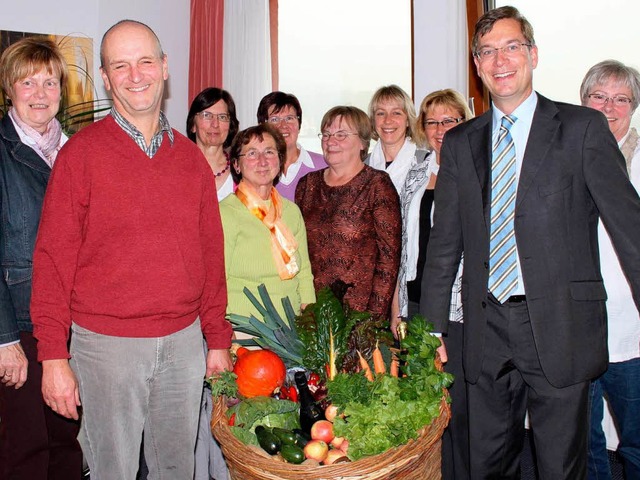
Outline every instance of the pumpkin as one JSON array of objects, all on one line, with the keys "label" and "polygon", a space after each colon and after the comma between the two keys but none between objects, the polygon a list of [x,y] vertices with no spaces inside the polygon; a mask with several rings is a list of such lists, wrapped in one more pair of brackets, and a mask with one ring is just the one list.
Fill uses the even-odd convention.
[{"label": "pumpkin", "polygon": [[237,352],[238,357],[233,370],[237,377],[236,381],[240,395],[246,398],[261,396],[270,396],[283,385],[286,375],[286,368],[284,363],[277,354],[269,350],[252,350],[244,349]]}]

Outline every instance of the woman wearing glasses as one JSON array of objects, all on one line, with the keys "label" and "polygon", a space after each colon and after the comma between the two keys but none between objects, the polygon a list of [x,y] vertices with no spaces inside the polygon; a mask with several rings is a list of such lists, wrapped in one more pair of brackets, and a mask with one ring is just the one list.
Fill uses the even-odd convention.
[{"label": "woman wearing glasses", "polygon": [[[417,160],[407,174],[401,196],[403,226],[402,235],[402,252],[398,283],[393,302],[391,325],[393,334],[397,337],[397,324],[402,317],[411,318],[419,312],[422,276],[431,226],[435,187],[440,164],[440,152],[445,133],[456,125],[471,118],[472,114],[463,97],[455,90],[447,89],[431,93],[422,101],[419,114],[414,127],[416,142],[427,145],[431,150],[427,155],[418,150]],[[449,391],[452,399],[450,424],[442,437],[442,477],[446,480],[462,480],[469,478],[468,461],[468,447],[467,405],[462,362],[462,306],[460,297],[461,267],[453,287],[448,334],[443,338],[448,352],[448,360],[444,369],[456,377]]]},{"label": "woman wearing glasses", "polygon": [[211,87],[204,90],[195,97],[188,113],[186,129],[188,137],[196,143],[205,156],[215,176],[217,193],[219,201],[233,192],[233,181],[230,173],[230,161],[226,152],[239,128],[239,122],[236,116],[235,104],[230,94],[225,90]]},{"label": "woman wearing glasses", "polygon": [[389,174],[398,194],[400,194],[407,174],[412,165],[415,164],[417,146],[414,140],[414,127],[416,115],[412,100],[406,92],[396,85],[383,86],[375,92],[370,102],[369,109],[369,115],[373,130],[372,135],[374,140],[379,140],[365,162],[374,168],[385,171]]},{"label": "woman wearing glasses", "polygon": [[371,127],[369,119],[363,111],[355,107],[339,106],[328,111],[322,119],[320,136],[324,156],[329,168],[310,173],[300,180],[296,193],[296,202],[300,207],[307,226],[310,256],[317,289],[328,286],[338,279],[352,285],[344,298],[353,309],[370,312],[387,320],[396,281],[400,257],[401,227],[399,198],[388,174],[363,164],[371,137]]},{"label": "woman wearing glasses", "polygon": [[[615,422],[619,440],[618,452],[623,460],[626,478],[640,478],[640,314],[634,302],[630,288],[604,225],[600,222],[598,228],[598,238],[602,276],[607,294],[609,366],[606,372],[592,383],[590,391],[591,424],[588,457],[588,479],[610,479],[611,475],[606,448],[606,441],[602,427],[603,411],[603,394],[607,397]],[[631,119],[640,102],[640,72],[612,59],[595,64],[587,73],[581,85],[580,92],[582,104],[600,111],[606,116],[610,129],[618,143],[626,162],[627,171],[636,190],[640,192],[640,138],[635,128],[630,128]]]},{"label": "woman wearing glasses", "polygon": [[286,151],[286,144],[281,134],[272,125],[263,123],[239,132],[230,149],[233,176],[238,185],[235,193],[224,199],[220,205],[224,234],[228,304],[227,313],[261,316],[243,292],[245,286],[256,295],[259,284],[265,284],[277,310],[284,316],[284,311],[280,299],[288,296],[296,314],[307,304],[315,301],[315,294],[307,246],[307,238],[304,221],[299,209],[296,205],[279,194],[274,185],[284,166]]},{"label": "woman wearing glasses", "polygon": [[298,142],[298,138],[302,122],[302,110],[298,99],[293,95],[279,91],[275,91],[263,97],[258,107],[257,116],[258,123],[269,123],[277,128],[284,138],[286,145],[286,158],[283,171],[276,186],[279,193],[286,198],[292,201],[294,200],[295,192],[299,179],[308,173],[321,169],[327,166],[321,154],[306,151]]},{"label": "woman wearing glasses", "polygon": [[[239,122],[236,116],[235,104],[230,94],[226,90],[211,87],[205,89],[196,96],[191,104],[186,123],[187,136],[198,146],[204,155],[214,174],[215,178],[218,201],[233,193],[234,183],[231,174],[231,163],[227,152],[235,135],[238,131]],[[227,478],[228,474],[226,465],[220,449],[211,433],[210,426],[212,411],[212,402],[210,390],[206,387],[202,401],[195,455],[195,471],[194,480],[209,480],[209,478]]]}]

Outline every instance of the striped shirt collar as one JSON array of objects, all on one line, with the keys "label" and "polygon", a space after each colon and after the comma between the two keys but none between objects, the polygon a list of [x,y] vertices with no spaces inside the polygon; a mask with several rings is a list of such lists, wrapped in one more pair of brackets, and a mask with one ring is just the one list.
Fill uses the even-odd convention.
[{"label": "striped shirt collar", "polygon": [[116,122],[135,142],[149,158],[152,158],[158,151],[162,143],[164,133],[166,132],[170,142],[173,146],[174,138],[174,134],[164,113],[161,110],[159,117],[159,131],[154,134],[148,147],[147,146],[143,134],[132,124],[119,113],[115,107],[113,107],[110,112],[110,113]]}]

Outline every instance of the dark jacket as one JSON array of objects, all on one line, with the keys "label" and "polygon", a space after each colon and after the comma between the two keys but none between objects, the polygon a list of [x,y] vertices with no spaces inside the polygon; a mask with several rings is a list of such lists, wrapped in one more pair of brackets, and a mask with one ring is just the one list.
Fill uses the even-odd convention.
[{"label": "dark jacket", "polygon": [[[533,336],[543,372],[553,386],[562,387],[592,379],[604,372],[608,362],[605,300],[606,294],[600,271],[597,236],[598,219],[602,219],[610,235],[630,284],[636,304],[640,304],[640,199],[627,177],[624,160],[603,115],[592,109],[553,102],[539,95],[521,168],[516,200],[515,233]],[[482,367],[486,328],[489,252],[490,174],[492,111],[467,122],[448,132],[443,145],[435,199],[435,224],[430,237],[422,294],[424,306],[421,310],[442,331],[446,331],[451,287],[463,249],[465,258],[462,288],[465,333],[464,358],[465,375],[468,381],[475,383]]]},{"label": "dark jacket", "polygon": [[45,161],[30,147],[22,143],[9,116],[5,115],[0,121],[0,262],[2,277],[0,285],[0,344],[12,342],[19,339],[19,331],[32,331],[29,309],[31,293],[32,265],[32,256],[45,192],[51,170]]}]

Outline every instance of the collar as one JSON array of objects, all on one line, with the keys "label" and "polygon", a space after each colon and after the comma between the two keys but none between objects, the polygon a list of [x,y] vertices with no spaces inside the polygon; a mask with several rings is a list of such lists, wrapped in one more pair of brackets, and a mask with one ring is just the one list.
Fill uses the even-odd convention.
[{"label": "collar", "polygon": [[[511,113],[517,118],[517,122],[521,125],[525,124],[529,125],[532,123],[533,117],[538,101],[538,97],[536,92],[532,89],[532,93]],[[492,131],[495,132],[499,130],[501,123],[502,117],[506,114],[493,104],[492,106],[493,116]]]},{"label": "collar", "polygon": [[298,143],[297,142],[297,147],[300,151],[300,153],[298,158],[295,163],[301,162],[304,165],[310,168],[314,168],[315,166],[313,161],[311,157],[307,151]]},{"label": "collar", "polygon": [[[144,137],[140,131],[122,115],[118,111],[115,107],[112,107],[110,113],[118,125],[135,141],[140,145],[140,138],[144,146]],[[158,136],[162,137],[162,135],[166,132],[172,146],[174,142],[174,134],[164,113],[161,110],[159,117],[159,130],[154,135],[154,139]],[[146,152],[146,144],[143,148]],[[153,139],[151,143],[153,144]]]}]

